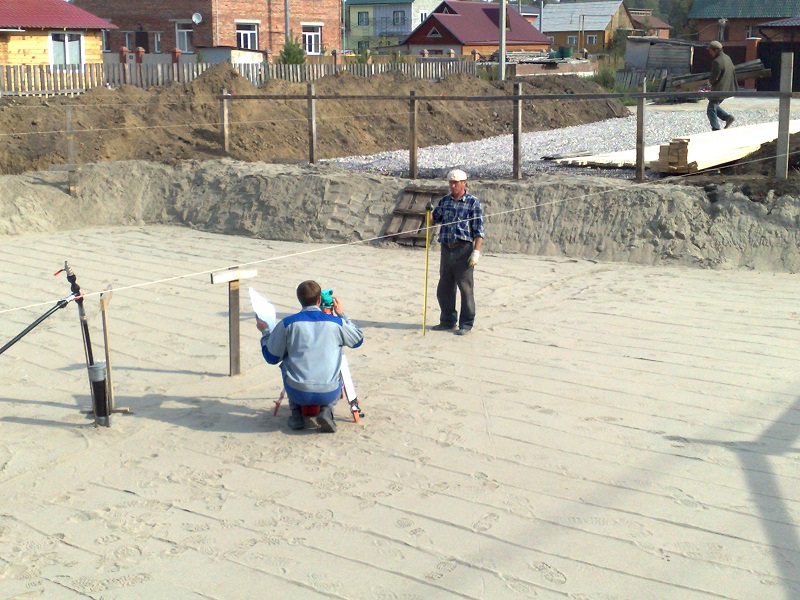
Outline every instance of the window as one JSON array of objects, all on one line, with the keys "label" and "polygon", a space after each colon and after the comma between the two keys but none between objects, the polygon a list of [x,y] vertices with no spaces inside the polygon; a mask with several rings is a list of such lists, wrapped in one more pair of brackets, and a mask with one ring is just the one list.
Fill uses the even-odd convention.
[{"label": "window", "polygon": [[307,55],[317,55],[321,54],[321,26],[313,25],[303,25],[302,30],[303,46]]},{"label": "window", "polygon": [[161,32],[155,32],[153,35],[153,53],[162,53],[162,47]]},{"label": "window", "polygon": [[429,32],[427,37],[434,38],[441,38],[442,36],[440,32],[434,27]]},{"label": "window", "polygon": [[420,15],[420,23],[424,22],[427,18],[428,17],[428,13],[426,12],[421,12]]},{"label": "window", "polygon": [[593,45],[597,44],[597,35],[587,35],[586,38],[586,44],[589,45]]},{"label": "window", "polygon": [[107,30],[101,30],[102,40],[102,52],[107,53],[111,52],[110,39],[110,32]]},{"label": "window", "polygon": [[131,51],[135,49],[136,45],[135,44],[135,32],[125,32],[125,47]]},{"label": "window", "polygon": [[392,24],[395,26],[401,26],[405,25],[405,11],[393,11]]},{"label": "window", "polygon": [[567,36],[567,44],[570,45],[576,45],[577,43],[577,36],[572,35],[568,35],[570,36]]},{"label": "window", "polygon": [[237,47],[243,49],[254,50],[258,50],[258,25],[255,23],[236,23],[236,33]]},{"label": "window", "polygon": [[77,65],[82,64],[82,34],[78,33],[52,33],[50,36],[51,52],[51,62],[54,66]]},{"label": "window", "polygon": [[357,20],[358,26],[369,26],[369,13],[366,11],[359,11],[358,13]]},{"label": "window", "polygon": [[193,24],[190,22],[176,22],[176,45],[182,52],[189,53],[194,53],[193,42]]},{"label": "window", "polygon": [[363,41],[358,41],[358,53],[361,54],[367,50],[369,49],[369,41],[367,40],[361,40]]},{"label": "window", "polygon": [[757,26],[749,25],[745,27],[745,37],[747,38],[758,37],[758,35]]},{"label": "window", "polygon": [[547,39],[552,43],[550,44],[555,43],[555,39],[554,36],[547,36]]}]

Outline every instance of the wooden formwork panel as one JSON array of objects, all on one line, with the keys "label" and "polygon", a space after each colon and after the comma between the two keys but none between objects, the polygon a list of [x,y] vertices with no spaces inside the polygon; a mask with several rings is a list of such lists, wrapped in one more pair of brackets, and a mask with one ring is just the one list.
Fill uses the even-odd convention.
[{"label": "wooden formwork panel", "polygon": [[[398,243],[411,246],[424,245],[426,240],[425,221],[426,205],[430,202],[435,205],[441,197],[448,193],[448,190],[436,187],[409,186],[404,189],[403,194],[393,211],[391,220],[384,235],[391,236]],[[436,232],[433,228],[430,236],[431,244],[435,244]]]}]

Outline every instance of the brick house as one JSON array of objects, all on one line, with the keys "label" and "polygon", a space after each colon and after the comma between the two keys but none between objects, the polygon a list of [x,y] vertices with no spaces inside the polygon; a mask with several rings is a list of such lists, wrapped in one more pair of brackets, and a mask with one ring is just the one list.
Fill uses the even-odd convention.
[{"label": "brick house", "polygon": [[27,0],[23,2],[0,2],[0,65],[42,65],[63,66],[102,62],[102,42],[106,31],[115,29],[114,25],[92,14],[61,0]]},{"label": "brick house", "polygon": [[731,48],[746,47],[748,38],[760,37],[760,25],[775,20],[789,18],[800,15],[800,0],[738,0],[734,2],[722,2],[718,0],[695,0],[688,16],[690,20],[694,20],[698,31],[698,42],[710,42],[714,40],[725,42],[726,52]]},{"label": "brick house", "polygon": [[190,54],[203,47],[224,47],[268,51],[277,56],[284,44],[286,31],[285,4],[289,6],[288,29],[295,38],[300,38],[308,55],[322,54],[341,47],[341,4],[338,0],[127,0],[73,0],[74,4],[114,23],[119,28],[107,36],[105,52],[115,52],[122,46],[132,49],[142,47],[149,53],[169,53],[175,48]]}]

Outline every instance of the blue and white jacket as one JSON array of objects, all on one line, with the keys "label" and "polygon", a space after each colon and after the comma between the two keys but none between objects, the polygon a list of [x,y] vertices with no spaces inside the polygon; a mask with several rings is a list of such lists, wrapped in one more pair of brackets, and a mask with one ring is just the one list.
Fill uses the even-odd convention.
[{"label": "blue and white jacket", "polygon": [[293,315],[286,317],[276,324],[273,331],[265,330],[261,337],[262,354],[269,364],[280,364],[284,381],[292,388],[300,391],[324,393],[336,390],[341,386],[339,377],[343,346],[357,348],[363,343],[363,334],[357,325],[344,315],[338,316],[326,314],[317,306],[310,306]]}]

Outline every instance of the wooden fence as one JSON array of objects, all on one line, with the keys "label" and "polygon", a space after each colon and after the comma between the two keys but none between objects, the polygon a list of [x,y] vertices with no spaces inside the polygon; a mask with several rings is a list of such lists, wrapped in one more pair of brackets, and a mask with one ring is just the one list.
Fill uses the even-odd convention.
[{"label": "wooden fence", "polygon": [[[0,96],[40,95],[45,96],[81,93],[92,88],[102,86],[116,88],[122,85],[131,85],[146,89],[175,82],[190,83],[214,64],[206,63],[160,64],[98,64],[78,66],[19,65],[0,65]],[[459,61],[453,60],[410,63],[394,62],[375,64],[308,64],[296,65],[260,63],[254,64],[233,64],[234,68],[254,86],[259,87],[271,79],[282,79],[297,83],[309,82],[341,72],[347,72],[360,77],[365,77],[388,72],[400,72],[410,78],[429,79],[433,80],[457,73],[477,75],[480,67],[475,61]]]}]

